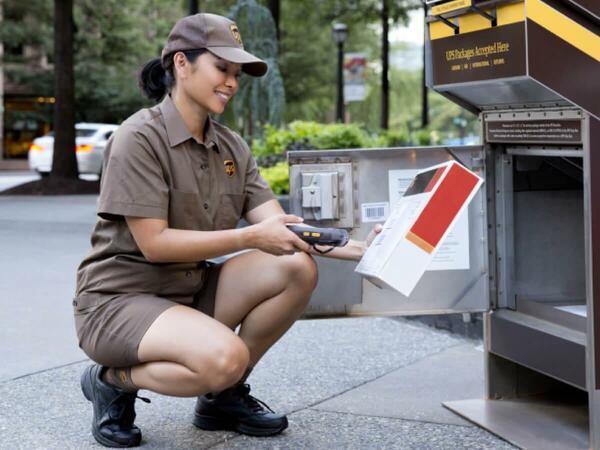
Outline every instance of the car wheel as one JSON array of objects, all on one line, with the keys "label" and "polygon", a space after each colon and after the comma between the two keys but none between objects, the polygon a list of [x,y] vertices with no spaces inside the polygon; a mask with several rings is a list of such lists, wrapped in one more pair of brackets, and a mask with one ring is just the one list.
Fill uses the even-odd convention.
[{"label": "car wheel", "polygon": [[39,174],[41,178],[47,178],[50,174],[50,172],[42,171],[38,171],[38,175]]}]

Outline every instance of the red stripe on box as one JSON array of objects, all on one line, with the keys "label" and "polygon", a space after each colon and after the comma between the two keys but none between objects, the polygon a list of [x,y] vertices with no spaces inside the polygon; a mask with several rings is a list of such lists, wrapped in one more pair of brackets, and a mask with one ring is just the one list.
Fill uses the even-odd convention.
[{"label": "red stripe on box", "polygon": [[424,192],[428,192],[432,191],[434,187],[437,182],[441,177],[445,171],[447,167],[442,167],[437,170],[433,177],[428,184],[425,189]]},{"label": "red stripe on box", "polygon": [[458,164],[454,164],[449,171],[439,188],[433,193],[432,197],[417,219],[410,231],[415,235],[430,245],[436,247],[444,234],[452,222],[478,182],[478,178]]}]

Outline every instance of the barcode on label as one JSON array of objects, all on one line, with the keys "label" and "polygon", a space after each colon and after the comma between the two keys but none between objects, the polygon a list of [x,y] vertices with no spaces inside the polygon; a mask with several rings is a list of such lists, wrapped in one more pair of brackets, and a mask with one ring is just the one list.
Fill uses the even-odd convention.
[{"label": "barcode on label", "polygon": [[381,203],[374,203],[362,204],[362,222],[376,222],[385,221],[389,214],[389,202],[383,202]]},{"label": "barcode on label", "polygon": [[379,218],[384,217],[385,211],[384,207],[371,207],[366,209],[366,217],[369,218]]}]

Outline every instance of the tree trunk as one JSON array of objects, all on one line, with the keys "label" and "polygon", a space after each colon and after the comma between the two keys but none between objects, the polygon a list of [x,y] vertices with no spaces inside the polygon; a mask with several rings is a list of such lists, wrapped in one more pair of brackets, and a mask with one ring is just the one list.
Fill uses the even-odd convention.
[{"label": "tree trunk", "polygon": [[423,54],[422,82],[422,105],[421,124],[422,128],[426,128],[429,124],[428,101],[428,89],[426,83],[426,43],[427,39],[426,36],[428,28],[426,23],[427,13],[427,6],[423,4],[424,12],[424,16],[425,24],[424,29]]},{"label": "tree trunk", "polygon": [[274,20],[276,29],[276,35],[278,42],[280,39],[280,0],[268,0],[268,8],[270,11]]},{"label": "tree trunk", "polygon": [[56,100],[54,111],[54,150],[51,176],[65,178],[78,178],[78,170],[75,149],[75,116],[74,93],[73,54],[73,0],[54,0],[54,32],[55,96]]},{"label": "tree trunk", "polygon": [[[4,152],[3,141],[4,143],[3,134],[4,129],[3,124],[3,118],[4,104],[3,95],[4,91],[3,78],[3,42],[0,38],[0,162],[4,157]],[[0,0],[0,23],[2,23],[3,17],[3,0]]]},{"label": "tree trunk", "polygon": [[199,11],[199,1],[197,0],[188,0],[188,15],[193,15],[198,13]]},{"label": "tree trunk", "polygon": [[382,25],[382,56],[381,101],[381,129],[389,129],[389,3],[388,5],[389,0],[382,0],[382,11],[381,15]]}]

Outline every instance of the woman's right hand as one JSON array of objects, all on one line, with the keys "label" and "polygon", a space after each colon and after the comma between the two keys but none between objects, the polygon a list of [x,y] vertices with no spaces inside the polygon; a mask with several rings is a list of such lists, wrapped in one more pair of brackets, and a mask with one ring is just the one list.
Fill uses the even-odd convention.
[{"label": "woman's right hand", "polygon": [[294,224],[303,222],[302,218],[294,215],[286,214],[280,214],[268,218],[257,224],[247,227],[248,247],[255,248],[274,255],[289,255],[301,251],[309,252],[311,246],[305,242],[287,228],[286,224]]}]

